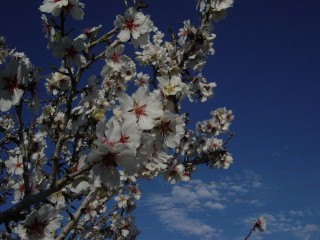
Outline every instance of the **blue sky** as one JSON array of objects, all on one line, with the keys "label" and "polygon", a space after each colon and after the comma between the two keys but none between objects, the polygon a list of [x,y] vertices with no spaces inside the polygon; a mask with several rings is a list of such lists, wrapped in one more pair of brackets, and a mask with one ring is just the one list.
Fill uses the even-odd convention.
[{"label": "blue sky", "polygon": [[[236,0],[226,19],[216,24],[217,38],[214,45],[216,53],[208,62],[204,72],[205,78],[218,84],[216,97],[204,104],[188,104],[185,109],[190,112],[192,125],[199,120],[208,119],[210,111],[221,106],[234,110],[235,119],[231,129],[237,134],[229,145],[229,149],[233,155],[235,161],[229,170],[216,170],[200,169],[191,182],[173,186],[157,178],[153,183],[142,182],[143,196],[136,211],[138,227],[143,231],[138,239],[242,239],[247,233],[254,218],[263,215],[267,218],[268,231],[261,234],[255,233],[252,239],[292,239],[315,240],[320,239],[320,180],[319,176],[320,164],[317,150],[320,145],[320,111],[319,107],[320,71],[320,29],[319,0],[280,0],[276,1],[264,0]],[[0,1],[0,34],[6,36],[8,45],[26,53],[34,65],[48,68],[49,64],[57,62],[46,49],[46,41],[42,36],[39,7],[42,1]],[[177,1],[162,0],[150,2],[149,13],[157,26],[164,32],[168,26],[176,30],[181,26],[184,18],[196,22],[195,0]],[[115,15],[124,12],[122,1],[107,0],[83,1],[86,5],[84,22],[73,22],[78,30],[91,26],[102,24],[105,31],[111,29]]]}]

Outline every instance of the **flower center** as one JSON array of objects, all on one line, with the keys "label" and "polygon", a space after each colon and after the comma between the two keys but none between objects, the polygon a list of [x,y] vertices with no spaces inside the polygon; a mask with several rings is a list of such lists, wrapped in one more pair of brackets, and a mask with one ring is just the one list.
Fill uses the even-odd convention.
[{"label": "flower center", "polygon": [[19,184],[19,188],[17,189],[21,192],[24,192],[25,188],[24,184]]},{"label": "flower center", "polygon": [[16,88],[17,89],[19,85],[19,81],[17,77],[17,75],[15,75],[11,78],[6,77],[2,78],[7,81],[7,83],[5,87],[3,87],[3,90],[9,90],[12,94]]},{"label": "flower center", "polygon": [[126,20],[125,23],[125,28],[129,30],[130,31],[131,31],[138,26],[135,24],[133,19],[131,20]]},{"label": "flower center", "polygon": [[134,108],[134,112],[137,118],[141,118],[139,117],[143,115],[146,116],[148,115],[145,113],[145,109],[146,105],[142,105],[144,106],[135,106]]},{"label": "flower center", "polygon": [[105,168],[109,168],[111,166],[117,167],[117,163],[115,163],[119,160],[119,156],[115,153],[113,153],[109,152],[109,153],[105,155],[103,160],[103,164]]},{"label": "flower center", "polygon": [[210,145],[212,146],[211,147],[214,149],[216,149],[218,146],[218,144],[214,143]]},{"label": "flower center", "polygon": [[121,143],[127,143],[129,138],[131,138],[124,135],[122,133],[119,141]]},{"label": "flower center", "polygon": [[111,58],[113,62],[117,63],[120,62],[120,55],[119,55],[115,53],[114,53]]},{"label": "flower center", "polygon": [[43,21],[42,25],[42,29],[46,36],[50,34],[51,25],[48,23],[44,21]]},{"label": "flower center", "polygon": [[170,95],[174,93],[175,92],[174,88],[176,88],[170,84],[164,87],[164,88],[166,92]]},{"label": "flower center", "polygon": [[48,221],[42,221],[44,222],[39,221],[37,217],[36,217],[33,223],[30,225],[25,226],[27,231],[27,233],[28,235],[40,237],[43,236],[44,232],[44,230],[48,224]]},{"label": "flower center", "polygon": [[16,164],[16,168],[22,168],[23,164],[20,162]]},{"label": "flower center", "polygon": [[162,121],[160,127],[160,131],[162,135],[165,135],[171,132],[173,132],[173,131],[170,127],[170,125],[171,121]]},{"label": "flower center", "polygon": [[78,52],[74,49],[73,45],[71,48],[67,49],[66,55],[72,57],[70,58],[74,58],[77,53],[78,55]]}]

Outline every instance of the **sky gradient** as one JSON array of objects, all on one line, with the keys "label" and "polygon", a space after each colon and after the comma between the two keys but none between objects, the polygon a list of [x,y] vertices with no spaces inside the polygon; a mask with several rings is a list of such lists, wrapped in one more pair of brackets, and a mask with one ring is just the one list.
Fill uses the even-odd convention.
[{"label": "sky gradient", "polygon": [[[255,218],[262,214],[267,220],[268,230],[264,233],[252,235],[252,239],[313,240],[320,240],[320,199],[319,156],[317,150],[320,145],[320,110],[319,106],[320,72],[320,1],[280,0],[276,1],[264,0],[235,0],[234,7],[229,10],[227,18],[215,24],[216,39],[214,46],[216,53],[210,58],[202,74],[209,80],[216,82],[218,86],[215,97],[204,104],[186,104],[184,110],[190,112],[190,127],[200,120],[208,119],[210,111],[220,107],[226,107],[233,110],[235,119],[231,128],[236,134],[228,146],[228,150],[233,154],[234,164],[227,170],[211,170],[202,168],[195,174],[190,182],[173,185],[166,183],[161,179],[142,183],[143,196],[135,213],[141,234],[138,238],[143,240],[178,239],[243,239],[249,230]],[[41,14],[38,9],[42,1],[0,1],[0,35],[6,36],[8,45],[26,53],[33,64],[48,70],[49,65],[57,62],[46,48],[46,41],[43,37],[40,18]],[[146,11],[159,29],[165,33],[168,26],[177,31],[186,18],[197,24],[196,2],[192,0],[179,1],[160,0],[162,1],[149,1],[149,7]],[[77,30],[102,24],[104,32],[111,29],[116,15],[124,12],[124,6],[121,1],[108,1],[102,0],[88,1],[82,0],[86,4],[84,20],[80,23],[72,21]]]}]

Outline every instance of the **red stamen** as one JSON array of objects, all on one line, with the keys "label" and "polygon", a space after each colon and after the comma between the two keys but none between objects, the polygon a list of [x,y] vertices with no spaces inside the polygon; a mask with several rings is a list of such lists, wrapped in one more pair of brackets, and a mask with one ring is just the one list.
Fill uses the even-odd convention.
[{"label": "red stamen", "polygon": [[125,28],[129,30],[130,31],[131,31],[138,26],[135,24],[133,19],[131,20],[126,20],[125,23]]},{"label": "red stamen", "polygon": [[109,168],[110,166],[117,167],[117,161],[119,160],[119,156],[118,154],[109,152],[109,153],[104,156],[103,163],[105,168]]},{"label": "red stamen", "polygon": [[22,168],[23,164],[21,163],[17,163],[16,166],[16,168]]},{"label": "red stamen", "polygon": [[6,86],[2,88],[4,89],[2,90],[9,90],[12,94],[16,88],[17,89],[19,85],[19,81],[17,77],[17,74],[15,75],[11,78],[6,77],[2,78],[7,81],[8,81]]},{"label": "red stamen", "polygon": [[73,45],[71,48],[67,49],[67,54],[66,52],[67,56],[68,56],[72,57],[73,59],[78,52],[74,49]]},{"label": "red stamen", "polygon": [[119,141],[121,143],[127,143],[129,138],[131,138],[121,134],[121,137]]},{"label": "red stamen", "polygon": [[18,189],[19,189],[20,192],[24,192],[25,191],[25,187],[24,184],[20,184]]},{"label": "red stamen", "polygon": [[134,112],[137,117],[138,118],[143,115],[146,116],[148,115],[145,113],[145,109],[146,105],[142,105],[144,106],[137,106],[134,108]]},{"label": "red stamen", "polygon": [[111,58],[113,62],[117,63],[120,62],[120,55],[119,55],[115,53],[114,53]]}]

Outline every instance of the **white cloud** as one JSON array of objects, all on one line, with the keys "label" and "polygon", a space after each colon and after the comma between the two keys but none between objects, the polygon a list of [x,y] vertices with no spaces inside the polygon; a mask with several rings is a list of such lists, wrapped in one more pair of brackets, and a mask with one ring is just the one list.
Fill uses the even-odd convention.
[{"label": "white cloud", "polygon": [[304,226],[304,228],[295,232],[294,235],[297,239],[302,240],[313,240],[320,239],[319,237],[320,233],[320,226],[318,225],[312,224],[308,224]]},{"label": "white cloud", "polygon": [[[166,230],[177,231],[187,235],[192,239],[224,239],[220,236],[227,234],[229,239],[233,239],[227,232],[223,234],[220,229],[225,229],[225,224],[232,222],[239,227],[239,234],[245,229],[251,229],[256,219],[261,215],[265,217],[267,224],[267,229],[264,234],[253,233],[256,240],[264,236],[268,237],[281,236],[285,235],[298,240],[320,240],[320,225],[310,224],[310,221],[320,214],[319,210],[315,211],[315,208],[306,207],[303,209],[291,209],[265,213],[261,212],[254,212],[266,205],[267,201],[262,197],[266,189],[258,175],[249,171],[245,171],[241,174],[223,177],[216,181],[205,182],[201,180],[191,180],[185,183],[180,183],[173,186],[169,192],[163,193],[151,194],[146,200],[148,207],[151,211],[145,214],[156,214]],[[234,213],[241,209],[246,209],[251,212],[250,217]],[[244,236],[238,236],[235,239],[240,239]],[[221,221],[221,219],[226,219],[226,221]]]},{"label": "white cloud", "polygon": [[165,211],[159,212],[159,217],[161,222],[166,225],[167,229],[174,231],[178,231],[186,235],[196,235],[198,239],[219,239],[220,237],[219,231],[211,226],[208,225],[197,219],[189,217],[184,209],[176,208],[172,208],[172,209]]},{"label": "white cloud", "polygon": [[238,185],[233,185],[235,186],[231,186],[230,189],[236,192],[242,192],[243,193],[249,191],[245,189],[244,190],[244,186]]},{"label": "white cloud", "polygon": [[225,206],[223,204],[215,202],[209,201],[208,201],[204,203],[204,206],[209,208],[212,209],[225,209]]},{"label": "white cloud", "polygon": [[220,239],[222,231],[217,228],[212,221],[207,223],[205,217],[200,218],[205,214],[215,216],[218,212],[225,211],[229,206],[233,206],[235,203],[253,206],[259,205],[259,201],[252,202],[252,198],[250,192],[261,186],[260,179],[256,174],[248,171],[241,175],[228,176],[220,179],[219,181],[204,182],[201,180],[191,180],[186,183],[181,183],[174,185],[169,193],[157,193],[151,195],[146,202],[148,206],[152,209],[151,213],[158,215],[160,222],[164,224],[167,230],[178,231],[189,236],[194,235],[196,239]]}]

